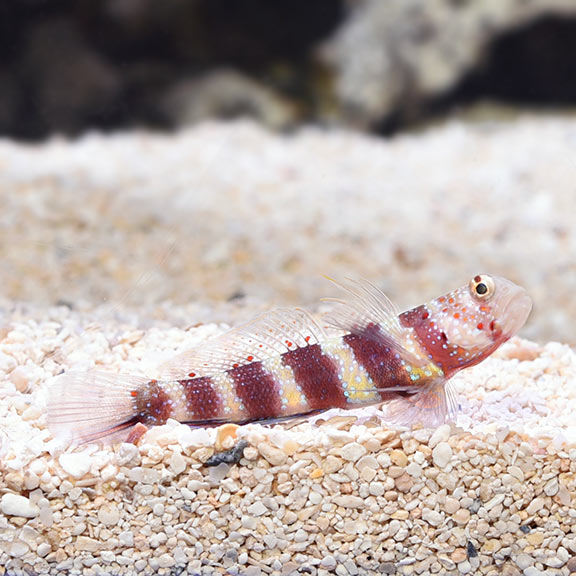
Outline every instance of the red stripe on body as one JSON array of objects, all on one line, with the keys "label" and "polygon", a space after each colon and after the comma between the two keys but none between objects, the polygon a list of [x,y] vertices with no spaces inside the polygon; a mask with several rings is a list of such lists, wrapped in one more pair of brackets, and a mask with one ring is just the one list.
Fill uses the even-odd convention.
[{"label": "red stripe on body", "polygon": [[495,342],[478,355],[466,356],[466,349],[462,348],[456,344],[448,342],[446,334],[439,329],[433,317],[428,315],[425,306],[422,305],[399,315],[402,326],[413,328],[420,343],[430,355],[433,362],[441,367],[447,378],[452,376],[461,369],[475,365],[494,352],[502,342]]},{"label": "red stripe on body", "polygon": [[187,405],[187,411],[192,415],[194,420],[204,421],[217,418],[221,414],[222,402],[220,395],[215,388],[212,380],[208,377],[201,377],[188,380],[179,381],[183,387]]},{"label": "red stripe on body", "polygon": [[358,363],[363,366],[377,388],[390,388],[406,385],[408,379],[406,373],[401,364],[401,358],[397,358],[395,349],[377,325],[370,325],[364,330],[365,336],[350,334],[343,337],[344,342],[351,348]]},{"label": "red stripe on body", "polygon": [[172,402],[170,397],[156,380],[152,380],[138,392],[135,398],[138,413],[135,420],[149,426],[154,426],[164,424],[172,414]]},{"label": "red stripe on body", "polygon": [[310,410],[321,410],[347,406],[347,401],[335,362],[331,358],[324,354],[319,344],[316,344],[290,351],[282,355],[282,362],[292,369],[296,383],[300,385],[306,397]]},{"label": "red stripe on body", "polygon": [[266,371],[261,362],[254,362],[232,369],[228,373],[234,381],[236,394],[244,406],[247,416],[251,419],[265,419],[279,417],[282,413],[282,405],[277,384],[274,376]]}]

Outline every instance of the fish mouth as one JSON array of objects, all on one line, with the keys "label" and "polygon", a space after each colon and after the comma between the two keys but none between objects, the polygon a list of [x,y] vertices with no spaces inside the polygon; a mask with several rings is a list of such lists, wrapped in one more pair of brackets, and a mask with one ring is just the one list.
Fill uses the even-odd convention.
[{"label": "fish mouth", "polygon": [[502,278],[498,278],[499,292],[497,295],[498,299],[498,303],[495,308],[494,315],[501,327],[503,335],[508,339],[517,333],[524,325],[532,309],[532,301],[525,290],[521,287],[508,280]]}]

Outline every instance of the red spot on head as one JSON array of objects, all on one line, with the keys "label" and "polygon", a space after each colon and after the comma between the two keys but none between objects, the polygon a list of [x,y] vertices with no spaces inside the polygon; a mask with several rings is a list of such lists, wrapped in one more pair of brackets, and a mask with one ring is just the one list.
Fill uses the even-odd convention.
[{"label": "red spot on head", "polygon": [[239,364],[238,363],[234,363],[233,366],[233,368],[238,368],[239,366]]},{"label": "red spot on head", "polygon": [[454,300],[455,299],[451,298],[448,300],[449,304],[454,304]]},{"label": "red spot on head", "polygon": [[454,319],[458,319],[460,318],[460,314],[458,313],[454,313],[453,317]]},{"label": "red spot on head", "polygon": [[306,335],[305,340],[307,343],[309,342],[311,337],[309,336],[307,336]]},{"label": "red spot on head", "polygon": [[288,347],[292,347],[292,345],[293,345],[291,341],[287,340],[285,342]]},{"label": "red spot on head", "polygon": [[490,329],[492,333],[492,338],[499,338],[502,334],[502,328],[498,322],[494,320],[493,319],[490,323]]},{"label": "red spot on head", "polygon": [[484,327],[483,323],[479,323],[477,326],[478,331],[479,330],[483,330],[484,328]]},{"label": "red spot on head", "polygon": [[254,357],[252,355],[248,355],[250,356],[246,356],[248,357],[246,358],[248,362],[250,362],[254,360]]},{"label": "red spot on head", "polygon": [[426,311],[422,314],[422,319],[424,319],[424,320],[428,318],[429,317],[429,313],[430,312]]},{"label": "red spot on head", "polygon": [[135,398],[136,397],[138,396],[138,390],[132,390],[130,393],[131,396]]},{"label": "red spot on head", "polygon": [[196,373],[192,372],[191,372],[188,374],[189,378],[194,378],[196,377]]}]

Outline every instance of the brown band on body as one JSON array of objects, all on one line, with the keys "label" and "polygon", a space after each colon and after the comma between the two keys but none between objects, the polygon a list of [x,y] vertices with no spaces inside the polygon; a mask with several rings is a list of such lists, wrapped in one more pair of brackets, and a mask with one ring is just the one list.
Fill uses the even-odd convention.
[{"label": "brown band on body", "polygon": [[243,405],[249,419],[253,419],[274,418],[281,415],[282,411],[282,406],[277,384],[273,375],[267,372],[264,368],[261,362],[254,362],[237,367],[228,372],[234,381],[236,394]]},{"label": "brown band on body", "polygon": [[319,343],[296,349],[282,355],[282,362],[292,369],[296,383],[300,386],[307,400],[309,408],[313,410],[333,408],[346,406],[347,401],[335,362],[323,352]]},{"label": "brown band on body", "polygon": [[193,379],[181,381],[186,399],[186,408],[188,413],[192,416],[193,420],[201,421],[214,419],[221,415],[222,401],[220,395],[215,388],[212,379],[208,377],[199,377]]},{"label": "brown band on body", "polygon": [[404,386],[407,382],[406,372],[402,367],[402,359],[398,356],[393,344],[376,324],[367,327],[362,334],[349,334],[343,337],[344,342],[352,349],[356,361],[362,365],[372,380],[376,388],[388,389],[397,386]]},{"label": "brown band on body", "polygon": [[164,424],[172,414],[172,401],[169,395],[156,380],[152,380],[139,391],[135,397],[138,414],[136,420],[149,426],[152,426]]}]

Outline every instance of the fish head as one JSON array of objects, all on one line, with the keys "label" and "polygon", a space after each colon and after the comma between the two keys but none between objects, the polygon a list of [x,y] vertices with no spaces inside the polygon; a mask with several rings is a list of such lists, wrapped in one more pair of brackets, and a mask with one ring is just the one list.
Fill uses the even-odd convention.
[{"label": "fish head", "polygon": [[492,353],[502,344],[519,331],[526,321],[531,310],[532,302],[525,290],[507,279],[495,276],[481,274],[473,277],[468,284],[403,314],[400,319],[404,325],[413,328],[420,343],[426,350],[433,361],[441,367],[447,375],[452,374],[461,369],[478,363]]}]

